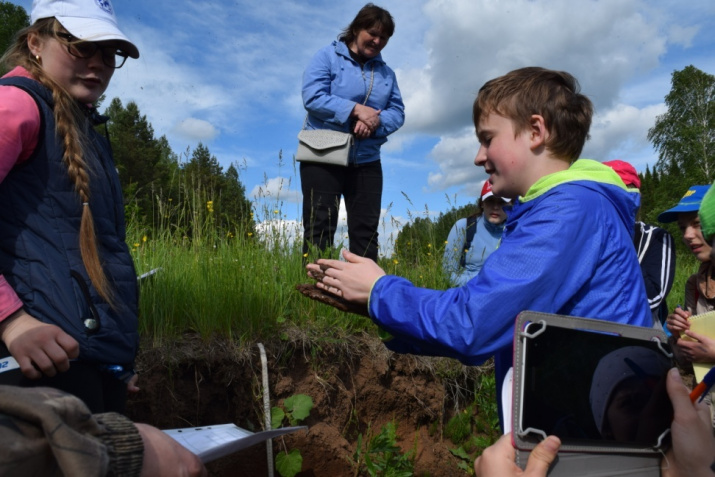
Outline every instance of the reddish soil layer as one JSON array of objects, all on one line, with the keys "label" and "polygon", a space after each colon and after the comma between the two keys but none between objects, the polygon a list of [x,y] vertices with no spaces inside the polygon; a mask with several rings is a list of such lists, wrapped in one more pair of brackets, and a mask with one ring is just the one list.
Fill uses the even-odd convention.
[{"label": "reddish soil layer", "polygon": [[[473,378],[484,369],[461,367],[451,360],[422,358],[390,353],[376,338],[362,337],[310,343],[265,343],[268,360],[271,406],[279,405],[286,398],[296,394],[306,394],[312,397],[315,406],[304,423],[310,430],[274,440],[274,454],[284,449],[299,449],[303,458],[302,476],[357,476],[353,457],[358,434],[376,433],[389,421],[396,420],[400,446],[406,451],[416,446],[415,475],[448,476],[467,474],[457,468],[459,460],[448,451],[456,445],[441,436],[441,430],[455,408],[471,403],[473,395],[455,395],[453,390],[473,389]],[[262,430],[261,367],[258,347],[238,352],[229,342],[205,342],[188,336],[180,343],[157,346],[145,343],[139,359],[141,393],[130,398],[128,414],[136,421],[149,423],[161,428],[198,426],[231,422],[249,430]],[[210,476],[267,476],[266,447],[261,444],[209,464]],[[446,374],[458,377],[447,379],[438,377]]]}]

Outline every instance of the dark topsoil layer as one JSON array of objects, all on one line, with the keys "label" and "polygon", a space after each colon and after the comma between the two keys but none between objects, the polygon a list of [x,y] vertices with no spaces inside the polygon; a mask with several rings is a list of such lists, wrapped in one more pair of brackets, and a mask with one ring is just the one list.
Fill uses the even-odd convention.
[{"label": "dark topsoil layer", "polygon": [[[271,406],[281,405],[284,399],[296,394],[308,394],[315,403],[309,417],[303,423],[310,429],[273,440],[274,454],[285,449],[299,449],[303,459],[301,476],[357,476],[353,458],[359,434],[376,433],[389,421],[396,421],[400,447],[406,451],[416,447],[415,475],[445,476],[467,475],[456,467],[459,461],[448,449],[458,447],[442,436],[442,428],[457,407],[464,407],[473,401],[474,379],[489,368],[466,368],[452,360],[400,355],[389,352],[376,337],[360,336],[306,341],[304,336],[266,344]],[[162,429],[232,423],[249,430],[262,430],[261,361],[258,346],[238,348],[225,340],[202,340],[192,335],[169,344],[144,343],[138,361],[141,391],[129,399],[128,415],[137,422],[147,422]],[[265,445],[261,444],[208,464],[211,476],[266,476],[267,472]]]}]

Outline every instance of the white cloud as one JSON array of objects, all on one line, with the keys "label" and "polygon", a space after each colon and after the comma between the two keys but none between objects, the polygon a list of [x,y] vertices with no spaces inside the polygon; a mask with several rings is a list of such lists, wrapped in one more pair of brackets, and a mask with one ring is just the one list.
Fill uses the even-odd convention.
[{"label": "white cloud", "polygon": [[692,41],[694,37],[698,32],[701,28],[699,26],[695,26],[683,27],[679,25],[675,25],[669,28],[669,40],[672,44],[679,45],[685,48],[688,48],[692,46]]},{"label": "white cloud", "polygon": [[218,134],[218,130],[210,123],[206,121],[194,118],[187,118],[177,124],[172,131],[184,137],[197,141],[209,141],[215,138]]},{"label": "white cloud", "polygon": [[[592,158],[601,161],[616,159],[621,159],[630,162],[639,170],[644,170],[647,161],[652,165],[654,161],[651,148],[647,138],[648,130],[654,125],[656,117],[666,111],[665,105],[661,103],[640,109],[624,104],[619,104],[602,114],[595,117],[591,129],[591,138],[586,144],[582,156]],[[642,157],[647,150],[647,157]]]},{"label": "white cloud", "polygon": [[286,177],[273,177],[275,178],[266,179],[264,183],[259,185],[254,186],[249,195],[253,200],[278,204],[282,202],[302,203],[302,196],[301,192],[292,188],[291,179]]}]

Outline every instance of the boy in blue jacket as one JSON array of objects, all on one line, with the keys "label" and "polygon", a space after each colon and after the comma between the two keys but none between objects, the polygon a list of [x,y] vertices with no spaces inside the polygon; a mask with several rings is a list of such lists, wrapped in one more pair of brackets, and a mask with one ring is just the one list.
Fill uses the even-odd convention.
[{"label": "boy in blue jacket", "polygon": [[485,261],[482,272],[464,286],[443,291],[420,288],[401,277],[387,275],[376,263],[344,251],[345,262],[325,259],[306,266],[310,277],[318,279],[317,287],[355,304],[367,304],[370,318],[392,336],[386,345],[396,352],[453,357],[469,365],[477,365],[494,355],[498,390],[511,364],[515,317],[526,310],[592,318],[648,327],[652,321],[642,277],[632,242],[635,214],[640,202],[638,190],[628,190],[615,172],[610,168],[590,159],[578,159],[589,131],[593,106],[587,97],[579,93],[578,81],[568,73],[536,67],[518,69],[484,84],[473,105],[473,118],[480,145],[474,164],[485,168],[496,195],[514,199],[500,247]]}]

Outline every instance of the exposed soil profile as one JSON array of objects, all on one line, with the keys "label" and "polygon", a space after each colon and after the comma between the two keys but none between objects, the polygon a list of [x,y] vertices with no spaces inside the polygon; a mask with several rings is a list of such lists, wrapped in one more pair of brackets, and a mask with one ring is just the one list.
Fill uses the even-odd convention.
[{"label": "exposed soil profile", "polygon": [[[353,455],[359,434],[376,433],[387,423],[394,420],[397,424],[398,441],[404,452],[416,447],[415,476],[442,476],[467,475],[456,467],[459,461],[448,449],[457,447],[442,435],[442,427],[458,408],[462,409],[473,400],[474,381],[480,373],[491,372],[489,367],[465,367],[452,360],[390,353],[376,337],[362,335],[308,342],[295,337],[264,344],[267,353],[271,406],[279,405],[286,398],[296,394],[309,394],[315,403],[310,415],[303,423],[310,429],[273,440],[274,454],[285,449],[299,449],[304,461],[300,476],[357,476]],[[168,344],[144,343],[137,363],[140,374],[140,393],[129,397],[128,415],[137,422],[146,422],[163,429],[228,423],[232,422],[248,430],[262,430],[261,363],[257,347],[238,349],[226,340],[203,341],[193,336],[188,336]],[[210,476],[266,476],[268,467],[265,446],[261,444],[208,464]]]}]

